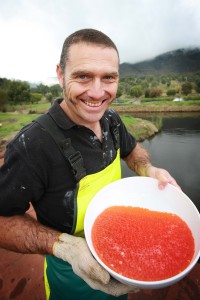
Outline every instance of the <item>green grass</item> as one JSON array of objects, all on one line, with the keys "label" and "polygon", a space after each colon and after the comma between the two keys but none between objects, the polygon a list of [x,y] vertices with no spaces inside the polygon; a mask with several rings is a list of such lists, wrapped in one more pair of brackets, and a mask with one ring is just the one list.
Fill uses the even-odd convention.
[{"label": "green grass", "polygon": [[162,121],[160,118],[159,122],[152,122],[138,118],[135,118],[129,115],[120,115],[128,130],[128,131],[132,133],[136,139],[136,140],[140,141],[145,139],[155,134],[155,129],[160,130],[162,126]]},{"label": "green grass", "polygon": [[121,115],[121,118],[126,125],[126,126],[135,125],[139,123],[138,119],[135,118],[129,115]]},{"label": "green grass", "polygon": [[[0,111],[0,123],[2,124],[0,127],[0,141],[4,138],[16,133],[24,126],[29,123],[39,115],[45,112],[49,109],[51,105],[49,102],[47,102],[41,103],[43,102],[36,104],[29,105],[31,104],[17,105],[7,105],[6,108],[7,113],[1,113]],[[35,113],[28,114],[29,110]]]},{"label": "green grass", "polygon": [[0,124],[1,122],[0,131],[0,140],[14,133],[16,133],[25,125],[29,123],[39,115],[41,114],[31,114],[13,113],[0,113]]}]

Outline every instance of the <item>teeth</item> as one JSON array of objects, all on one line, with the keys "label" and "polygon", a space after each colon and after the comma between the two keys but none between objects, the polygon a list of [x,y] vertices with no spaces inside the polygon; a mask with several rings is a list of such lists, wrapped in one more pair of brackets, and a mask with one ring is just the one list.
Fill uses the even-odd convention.
[{"label": "teeth", "polygon": [[93,103],[95,102],[90,102],[84,101],[85,104],[92,107],[97,107],[101,105],[103,103],[99,101],[100,102],[97,102]]}]

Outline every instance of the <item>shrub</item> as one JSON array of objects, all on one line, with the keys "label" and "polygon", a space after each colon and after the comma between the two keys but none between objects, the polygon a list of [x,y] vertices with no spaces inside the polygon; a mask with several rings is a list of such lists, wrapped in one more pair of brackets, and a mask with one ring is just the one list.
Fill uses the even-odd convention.
[{"label": "shrub", "polygon": [[169,96],[172,96],[176,95],[176,90],[174,89],[171,89],[167,90],[166,94]]}]

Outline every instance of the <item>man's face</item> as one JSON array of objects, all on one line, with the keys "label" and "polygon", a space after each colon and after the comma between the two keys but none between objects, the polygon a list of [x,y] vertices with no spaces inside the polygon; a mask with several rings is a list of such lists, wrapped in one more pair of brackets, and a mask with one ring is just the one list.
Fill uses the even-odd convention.
[{"label": "man's face", "polygon": [[69,56],[64,73],[60,77],[60,83],[64,90],[64,110],[74,122],[80,125],[89,126],[90,123],[94,123],[99,121],[111,102],[113,101],[116,95],[118,84],[118,68],[119,64],[118,55],[115,49],[91,44],[79,43],[80,44],[75,44],[70,47]]}]

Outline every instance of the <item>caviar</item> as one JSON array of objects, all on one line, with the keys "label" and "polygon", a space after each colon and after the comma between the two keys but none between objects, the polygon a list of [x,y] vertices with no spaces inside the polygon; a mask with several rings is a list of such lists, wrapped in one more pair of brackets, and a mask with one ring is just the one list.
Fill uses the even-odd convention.
[{"label": "caviar", "polygon": [[98,255],[107,266],[114,271],[123,276],[137,280],[146,281],[154,281],[163,280],[176,275],[184,270],[188,266],[194,255],[194,240],[191,232],[188,226],[180,217],[175,214],[163,212],[152,211],[144,208],[125,206],[112,206],[103,211],[96,219],[93,225],[92,232],[92,237],[93,245]]}]

